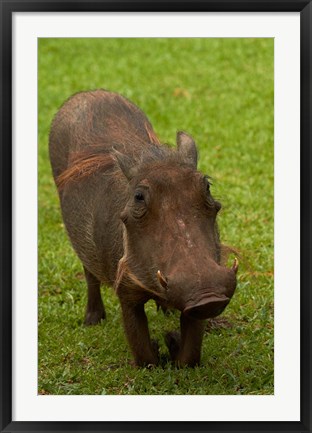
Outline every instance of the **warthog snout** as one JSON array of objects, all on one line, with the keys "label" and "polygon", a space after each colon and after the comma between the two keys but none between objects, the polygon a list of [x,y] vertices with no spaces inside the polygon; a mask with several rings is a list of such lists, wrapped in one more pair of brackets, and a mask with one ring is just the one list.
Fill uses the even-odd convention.
[{"label": "warthog snout", "polygon": [[159,269],[157,272],[157,279],[162,288],[165,289],[169,303],[180,309],[184,314],[195,319],[202,320],[215,317],[222,313],[230,301],[234,293],[236,286],[236,276],[238,269],[238,261],[236,257],[231,268],[227,268],[216,265],[216,271],[211,273],[207,279],[209,283],[210,288],[205,287],[201,288],[195,287],[189,290],[190,283],[186,284],[180,280],[172,276],[168,279]]}]

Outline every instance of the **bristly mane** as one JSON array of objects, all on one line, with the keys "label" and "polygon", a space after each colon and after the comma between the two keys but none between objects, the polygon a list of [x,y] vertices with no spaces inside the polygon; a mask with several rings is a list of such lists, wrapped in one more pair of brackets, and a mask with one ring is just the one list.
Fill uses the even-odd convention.
[{"label": "bristly mane", "polygon": [[[115,149],[119,152],[126,155],[133,161],[133,165],[139,166],[156,162],[172,162],[176,164],[185,165],[182,156],[177,149],[161,143],[148,120],[142,124],[134,118],[130,129],[128,117],[133,115],[133,106],[126,100],[121,103],[118,99],[114,103],[120,105],[119,110],[126,110],[125,116],[115,116],[114,113],[110,113],[110,117],[106,120],[110,134],[110,138],[103,133],[102,127],[95,127],[91,122],[87,134],[82,130],[75,131],[75,139],[78,144],[77,150],[70,153],[67,167],[55,180],[59,191],[62,191],[69,182],[75,181],[79,181],[94,174],[99,170],[105,171],[117,168],[117,164],[114,156],[113,149]],[[126,111],[129,104],[130,104],[131,112]]]},{"label": "bristly mane", "polygon": [[98,147],[89,147],[87,150],[70,154],[70,159],[69,164],[66,170],[57,177],[56,182],[57,187],[61,192],[69,182],[81,180],[91,175],[100,169],[106,170],[114,166],[115,162],[112,156],[106,151]]},{"label": "bristly mane", "polygon": [[[70,154],[70,157],[68,167],[57,177],[56,182],[58,188],[61,192],[69,182],[78,181],[90,176],[99,170],[105,171],[113,169],[117,164],[112,152],[112,148],[115,148],[122,152],[123,152],[124,147],[117,144],[110,149],[102,145],[91,146],[84,150]],[[130,156],[133,161],[133,164],[139,166],[145,164],[149,164],[160,161],[170,161],[180,163],[180,156],[176,149],[166,145],[158,145],[151,143],[144,146],[144,151]]]}]

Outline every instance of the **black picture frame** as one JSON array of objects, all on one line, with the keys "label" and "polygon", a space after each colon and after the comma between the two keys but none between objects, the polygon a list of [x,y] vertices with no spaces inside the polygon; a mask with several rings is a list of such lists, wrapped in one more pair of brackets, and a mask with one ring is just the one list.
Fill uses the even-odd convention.
[{"label": "black picture frame", "polygon": [[[100,431],[129,432],[149,431],[154,432],[196,431],[223,432],[239,431],[258,432],[293,431],[312,432],[311,413],[311,287],[311,158],[311,118],[312,28],[312,0],[242,0],[166,1],[145,1],[141,0],[131,1],[106,0],[82,1],[55,1],[34,0],[16,1],[0,0],[1,26],[1,90],[0,105],[1,109],[0,124],[1,137],[0,148],[1,180],[0,185],[1,213],[0,226],[1,244],[0,277],[1,284],[0,291],[0,346],[1,350],[0,369],[0,432],[96,432]],[[18,422],[12,421],[12,256],[12,107],[12,52],[12,16],[14,12],[95,12],[97,11],[132,12],[201,12],[300,12],[301,102],[301,187],[300,191],[301,205],[301,331],[301,417],[300,422]]]}]

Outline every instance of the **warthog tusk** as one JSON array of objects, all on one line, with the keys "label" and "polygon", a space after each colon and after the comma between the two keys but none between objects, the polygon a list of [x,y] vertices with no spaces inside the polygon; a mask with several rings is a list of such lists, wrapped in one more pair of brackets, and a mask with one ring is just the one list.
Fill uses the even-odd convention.
[{"label": "warthog tusk", "polygon": [[167,289],[168,282],[167,281],[166,276],[165,278],[159,269],[157,272],[157,277],[159,282],[163,288]]},{"label": "warthog tusk", "polygon": [[235,274],[237,273],[238,269],[239,262],[237,258],[234,258],[234,262],[231,269],[235,272]]}]

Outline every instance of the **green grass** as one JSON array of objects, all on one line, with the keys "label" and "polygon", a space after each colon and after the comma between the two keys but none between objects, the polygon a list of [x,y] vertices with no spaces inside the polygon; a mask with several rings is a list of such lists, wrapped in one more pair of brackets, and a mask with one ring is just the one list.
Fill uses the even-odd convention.
[{"label": "green grass", "polygon": [[[39,307],[38,311],[39,341],[38,392],[45,394],[272,394],[274,381],[273,301],[274,297],[273,270],[273,39],[39,39],[39,240]],[[195,368],[177,368],[165,360],[159,368],[138,369],[131,366],[131,356],[123,331],[119,303],[111,288],[102,288],[107,314],[106,321],[95,327],[84,327],[83,320],[86,303],[86,289],[81,266],[65,234],[48,158],[48,133],[52,117],[64,100],[77,91],[103,87],[118,92],[129,98],[146,113],[162,141],[174,144],[176,131],[182,129],[193,135],[200,150],[199,168],[214,178],[212,192],[224,204],[219,220],[222,241],[239,249],[243,257],[239,272],[239,283],[233,299],[221,317],[223,321],[207,326],[202,352],[202,366]],[[159,338],[162,356],[167,353],[162,336],[166,330],[178,328],[179,317],[177,312],[165,317],[150,301],[146,306],[152,337]]]}]

